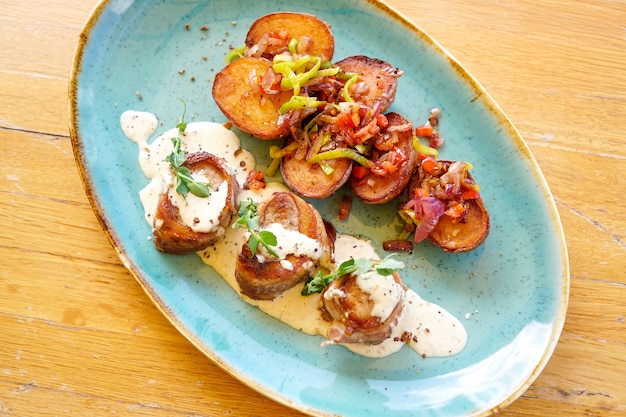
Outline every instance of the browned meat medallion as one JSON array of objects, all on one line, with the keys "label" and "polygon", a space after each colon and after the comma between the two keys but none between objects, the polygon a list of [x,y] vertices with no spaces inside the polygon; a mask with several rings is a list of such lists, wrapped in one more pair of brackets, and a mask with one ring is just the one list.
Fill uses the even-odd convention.
[{"label": "browned meat medallion", "polygon": [[[239,189],[236,179],[227,168],[224,160],[212,154],[205,152],[198,152],[188,156],[183,165],[188,168],[192,176],[199,175],[207,179],[211,192],[211,196],[201,199],[207,210],[213,217],[209,219],[210,226],[204,230],[200,230],[193,224],[185,223],[182,218],[179,207],[172,202],[171,195],[174,191],[164,191],[160,193],[153,223],[154,244],[159,251],[175,254],[185,254],[200,251],[214,243],[223,235],[230,222],[233,213],[236,209],[236,199]],[[226,192],[215,192],[219,187],[226,187]],[[217,207],[208,207],[212,205],[220,205]]]},{"label": "browned meat medallion", "polygon": [[319,212],[309,203],[290,192],[277,192],[267,201],[259,205],[258,212],[260,218],[259,225],[261,230],[271,230],[277,238],[276,250],[282,257],[277,258],[262,251],[260,244],[253,256],[248,242],[244,243],[236,261],[235,276],[240,287],[241,293],[255,299],[270,300],[305,280],[315,272],[320,264],[329,264],[332,256],[332,247],[326,231],[326,226]]},{"label": "browned meat medallion", "polygon": [[327,335],[328,343],[351,343],[378,344],[389,338],[402,313],[406,291],[398,273],[384,277],[373,271],[360,276],[355,274],[346,274],[330,283],[325,289],[322,294],[323,311],[332,322]]}]

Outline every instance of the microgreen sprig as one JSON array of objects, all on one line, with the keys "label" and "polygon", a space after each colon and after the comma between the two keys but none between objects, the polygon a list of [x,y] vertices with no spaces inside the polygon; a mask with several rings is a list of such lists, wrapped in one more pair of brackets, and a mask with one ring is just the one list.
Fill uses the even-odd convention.
[{"label": "microgreen sprig", "polygon": [[272,232],[265,230],[260,230],[260,217],[257,212],[258,204],[250,198],[241,202],[238,213],[239,219],[231,225],[234,228],[247,228],[250,233],[250,237],[248,242],[252,255],[254,255],[259,244],[265,247],[269,254],[277,258],[281,258],[273,248],[277,245],[277,238]]},{"label": "microgreen sprig", "polygon": [[322,271],[318,271],[316,275],[307,281],[301,292],[302,295],[309,295],[322,292],[326,286],[336,279],[344,275],[355,273],[361,275],[371,271],[375,271],[379,274],[385,276],[391,275],[404,267],[404,263],[391,258],[396,254],[390,254],[380,261],[375,261],[363,258],[351,258],[344,261],[339,265],[336,271],[325,275]]},{"label": "microgreen sprig", "polygon": [[181,148],[182,142],[181,137],[185,132],[187,125],[185,121],[186,107],[186,103],[182,100],[184,107],[183,114],[176,125],[178,132],[177,136],[171,139],[173,146],[173,151],[164,160],[170,163],[177,181],[176,191],[183,196],[190,192],[195,195],[201,198],[207,198],[210,194],[210,184],[196,181],[192,176],[188,168],[183,165],[187,158],[186,154]]}]

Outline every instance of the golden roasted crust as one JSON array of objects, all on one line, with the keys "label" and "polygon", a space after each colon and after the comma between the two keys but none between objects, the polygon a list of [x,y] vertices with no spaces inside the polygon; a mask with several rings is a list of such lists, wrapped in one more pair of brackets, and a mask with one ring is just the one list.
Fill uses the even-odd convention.
[{"label": "golden roasted crust", "polygon": [[372,108],[376,107],[377,103],[381,106],[380,112],[386,112],[394,101],[397,89],[398,79],[402,74],[402,72],[387,62],[380,59],[360,55],[348,57],[336,63],[344,73],[357,73],[359,76],[359,82],[363,82],[367,85],[367,89],[358,92],[352,91],[356,89],[354,84],[350,94],[355,101],[359,101]]},{"label": "golden roasted crust", "polygon": [[271,66],[272,62],[264,58],[243,57],[229,64],[216,74],[212,90],[213,98],[224,115],[239,129],[261,139],[269,140],[282,138],[288,135],[290,131],[290,126],[285,119],[280,118],[279,107],[290,100],[293,94],[292,90],[281,92],[277,94],[265,94],[260,89],[253,91],[251,84],[251,78],[262,77]]},{"label": "golden roasted crust", "polygon": [[[328,165],[333,168],[332,173],[326,174],[322,169],[318,163],[312,163],[303,158],[299,160],[295,152],[283,156],[281,163],[281,174],[286,184],[294,191],[303,197],[319,199],[328,197],[332,195],[349,180],[353,163],[351,159],[345,158],[339,158],[326,161]],[[291,143],[292,139],[287,142],[287,144]]]},{"label": "golden roasted crust", "polygon": [[[302,42],[308,42],[306,53],[312,56],[319,56],[324,60],[331,61],[334,53],[334,38],[327,23],[323,21],[316,16],[304,13],[288,12],[277,12],[262,16],[251,25],[247,34],[245,43],[249,49],[263,40],[261,39],[268,34],[274,32],[285,31],[289,39],[295,38]],[[278,52],[269,48],[263,56],[264,57],[270,59]]]}]

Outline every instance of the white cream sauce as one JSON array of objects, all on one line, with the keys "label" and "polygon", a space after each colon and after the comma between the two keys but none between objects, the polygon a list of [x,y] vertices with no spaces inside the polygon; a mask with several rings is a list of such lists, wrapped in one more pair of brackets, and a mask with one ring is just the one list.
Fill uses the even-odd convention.
[{"label": "white cream sauce", "polygon": [[[389,339],[377,345],[355,344],[342,344],[349,350],[367,357],[381,357],[389,355],[407,345],[423,356],[449,356],[460,352],[466,344],[467,334],[461,322],[440,306],[424,300],[409,288],[403,296],[403,312]],[[198,253],[202,260],[211,267],[247,302],[288,325],[307,334],[326,336],[330,323],[324,320],[320,312],[320,295],[302,296],[300,284],[272,300],[255,300],[241,294],[234,272],[235,259],[246,236],[246,229],[229,227],[225,231],[223,238],[214,245]],[[146,220],[151,224],[159,193],[168,183],[165,172],[169,170],[168,163],[163,161],[172,150],[171,138],[179,132],[175,128],[162,134],[151,145],[147,142],[158,126],[157,117],[150,113],[127,111],[121,117],[120,122],[125,135],[137,144],[139,149],[139,163],[145,175],[152,180],[139,194],[146,213]],[[225,159],[235,174],[239,183],[243,184],[249,171],[255,169],[254,157],[248,152],[240,149],[240,141],[234,133],[220,124],[205,122],[188,123],[181,147],[189,153],[205,151]],[[359,286],[369,293],[378,306],[373,312],[381,317],[388,317],[394,306],[387,301],[391,298],[397,300],[402,298],[394,282],[380,281],[363,277]],[[335,244],[335,261],[337,265],[351,257],[380,259],[370,242],[348,235],[338,234]],[[238,197],[239,202],[249,197],[259,203],[270,198],[274,192],[289,190],[281,183],[268,183],[265,188],[257,191],[241,190]],[[276,228],[275,233],[287,239],[299,240],[302,244],[299,251],[309,254],[316,242],[303,242],[302,236],[289,236]],[[400,339],[411,333],[411,339],[407,344]]]},{"label": "white cream sauce", "polygon": [[[145,219],[152,227],[159,196],[162,192],[167,192],[171,203],[178,208],[182,221],[196,232],[212,232],[221,227],[218,219],[228,196],[228,183],[212,184],[209,198],[202,198],[189,193],[184,196],[176,192],[176,180],[171,169],[170,163],[165,160],[173,150],[172,138],[179,136],[178,128],[171,129],[158,136],[152,143],[148,144],[148,140],[156,129],[158,122],[156,116],[150,113],[130,110],[123,113],[120,118],[121,127],[127,137],[137,144],[139,151],[138,160],[143,173],[152,180],[139,194],[145,213]],[[181,138],[181,149],[187,153],[208,152],[223,159],[240,184],[244,182],[249,172],[255,168],[254,155],[240,148],[240,141],[236,134],[220,124],[207,122],[195,122],[188,124]],[[207,178],[201,172],[191,174],[196,181],[207,183]]]}]

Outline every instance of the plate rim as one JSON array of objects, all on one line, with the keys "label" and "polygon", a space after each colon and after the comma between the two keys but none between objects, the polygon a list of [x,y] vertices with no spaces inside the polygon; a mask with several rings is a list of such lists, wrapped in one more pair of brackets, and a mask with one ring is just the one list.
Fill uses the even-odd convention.
[{"label": "plate rim", "polygon": [[[312,416],[336,416],[336,413],[328,413],[302,403],[298,404],[291,398],[267,387],[244,374],[234,370],[195,334],[183,324],[146,280],[143,272],[132,260],[124,249],[121,241],[106,215],[84,157],[83,144],[79,127],[78,88],[84,53],[90,39],[91,32],[112,0],[99,0],[90,13],[79,35],[71,67],[68,86],[69,129],[72,149],[82,183],[88,199],[96,218],[123,265],[131,274],[157,308],[179,332],[200,351],[223,370],[249,387],[270,399],[291,408]],[[521,396],[536,380],[550,360],[561,336],[569,306],[570,276],[569,258],[564,231],[553,194],[537,161],[521,134],[491,95],[447,49],[418,25],[410,20],[395,8],[381,0],[365,0],[380,13],[403,25],[438,54],[446,59],[451,66],[464,81],[480,94],[480,99],[501,126],[506,127],[508,135],[514,144],[527,161],[537,184],[543,195],[542,200],[546,206],[559,248],[562,274],[560,278],[561,302],[553,321],[550,339],[540,359],[528,377],[506,398],[493,407],[468,414],[468,416],[490,416],[507,407]]]}]

